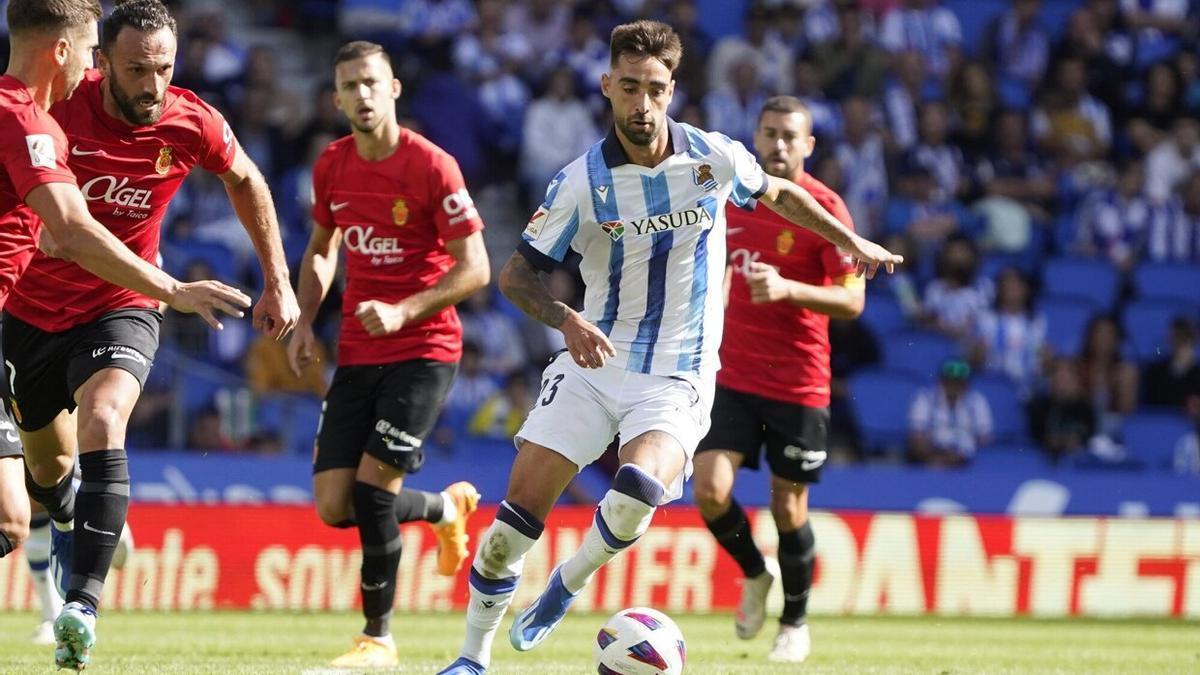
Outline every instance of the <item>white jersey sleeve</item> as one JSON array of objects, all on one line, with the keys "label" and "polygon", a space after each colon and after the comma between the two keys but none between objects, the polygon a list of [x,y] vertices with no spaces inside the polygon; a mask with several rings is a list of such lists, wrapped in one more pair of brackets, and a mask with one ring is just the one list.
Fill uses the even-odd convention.
[{"label": "white jersey sleeve", "polygon": [[[580,210],[574,192],[568,184],[566,169],[557,174],[548,186],[544,202],[532,216],[522,234],[523,247],[526,251],[530,248],[556,263],[562,261],[578,233],[580,221]],[[548,260],[538,267],[551,267]]]},{"label": "white jersey sleeve", "polygon": [[729,199],[739,207],[745,207],[748,203],[762,195],[767,187],[767,175],[754,157],[740,141],[736,141],[723,134],[709,131],[706,135],[712,146],[714,154],[718,154],[728,162],[728,177],[733,186]]}]

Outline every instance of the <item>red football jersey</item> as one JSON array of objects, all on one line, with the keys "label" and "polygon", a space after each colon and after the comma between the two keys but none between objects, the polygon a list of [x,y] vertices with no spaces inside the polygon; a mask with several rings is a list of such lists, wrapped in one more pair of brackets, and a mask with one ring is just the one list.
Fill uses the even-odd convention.
[{"label": "red football jersey", "polygon": [[358,155],[352,135],[330,143],[313,166],[313,219],[319,227],[340,229],[346,258],[346,279],[337,361],[339,365],[375,365],[420,358],[446,362],[458,361],[461,355],[462,327],[453,305],[388,336],[373,339],[354,315],[359,303],[370,300],[394,303],[432,286],[455,264],[445,242],[463,238],[484,228],[455,161],[450,155],[417,133],[403,129],[397,150],[387,159],[367,162]]},{"label": "red football jersey", "polygon": [[67,140],[60,127],[48,113],[35,104],[26,85],[12,76],[0,76],[0,308],[4,308],[8,298],[32,259],[36,250],[42,222],[24,202],[26,195],[38,185],[56,182],[75,183],[75,178],[67,164]]},{"label": "red football jersey", "polygon": [[[722,367],[718,374],[719,385],[776,400],[812,407],[828,407],[830,400],[830,351],[827,316],[783,301],[753,305],[745,274],[750,262],[757,261],[776,267],[783,278],[822,286],[857,271],[850,258],[820,236],[791,223],[758,203],[752,213],[732,205],[727,206],[729,262],[734,272],[725,317],[725,331],[720,353]],[[799,182],[832,215],[852,230],[853,222],[840,196],[806,173]]]},{"label": "red football jersey", "polygon": [[[50,109],[70,141],[69,167],[73,171],[93,217],[127,245],[137,255],[154,264],[158,253],[162,222],[169,203],[190,171],[197,165],[217,174],[230,170],[238,146],[230,128],[220,113],[186,89],[169,87],[164,98],[161,120],[151,126],[133,127],[104,111],[100,71],[90,71],[72,97]],[[69,261],[49,257],[39,252],[14,292],[7,309],[18,318],[47,332],[58,332],[95,320],[107,312],[127,308],[157,308],[155,299],[109,283]]]}]

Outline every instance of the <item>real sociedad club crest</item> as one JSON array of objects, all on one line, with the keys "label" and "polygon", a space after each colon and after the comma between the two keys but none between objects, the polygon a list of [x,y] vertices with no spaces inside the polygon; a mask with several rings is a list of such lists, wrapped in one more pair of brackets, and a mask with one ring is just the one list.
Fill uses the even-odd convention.
[{"label": "real sociedad club crest", "polygon": [[614,242],[620,240],[624,233],[624,226],[622,222],[618,220],[619,221],[608,221],[601,224],[602,229]]},{"label": "real sociedad club crest", "polygon": [[718,187],[718,183],[712,173],[712,168],[710,164],[701,164],[693,168],[694,183],[708,191],[712,191]]}]

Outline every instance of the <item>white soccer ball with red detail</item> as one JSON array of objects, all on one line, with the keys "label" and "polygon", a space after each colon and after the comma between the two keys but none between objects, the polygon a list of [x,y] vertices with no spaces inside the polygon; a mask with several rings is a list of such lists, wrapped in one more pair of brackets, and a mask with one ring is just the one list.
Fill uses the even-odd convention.
[{"label": "white soccer ball with red detail", "polygon": [[594,664],[599,675],[678,675],[683,672],[686,655],[684,638],[676,624],[665,614],[650,608],[635,607],[623,610],[612,616],[597,633],[594,654]]}]

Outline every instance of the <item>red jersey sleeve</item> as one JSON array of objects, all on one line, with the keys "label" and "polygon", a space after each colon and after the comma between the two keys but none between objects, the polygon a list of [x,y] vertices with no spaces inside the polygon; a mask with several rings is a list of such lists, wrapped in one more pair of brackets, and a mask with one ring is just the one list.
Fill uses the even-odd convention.
[{"label": "red jersey sleeve", "polygon": [[430,198],[433,205],[434,219],[438,234],[444,241],[460,239],[483,229],[483,223],[468,191],[457,163],[449,154],[439,153],[431,156],[430,187]]},{"label": "red jersey sleeve", "polygon": [[12,182],[17,195],[23,200],[32,189],[43,184],[61,182],[76,184],[76,178],[67,166],[67,140],[61,129],[49,114],[32,105],[3,116],[0,123],[0,159]]},{"label": "red jersey sleeve", "polygon": [[328,147],[314,163],[312,171],[312,194],[311,215],[317,226],[327,229],[332,229],[336,227],[330,207],[329,190],[329,177],[330,151]]},{"label": "red jersey sleeve", "polygon": [[231,168],[237,153],[238,144],[231,127],[220,112],[197,97],[193,101],[199,112],[199,122],[201,138],[200,165],[206,170],[215,174],[223,174]]}]

